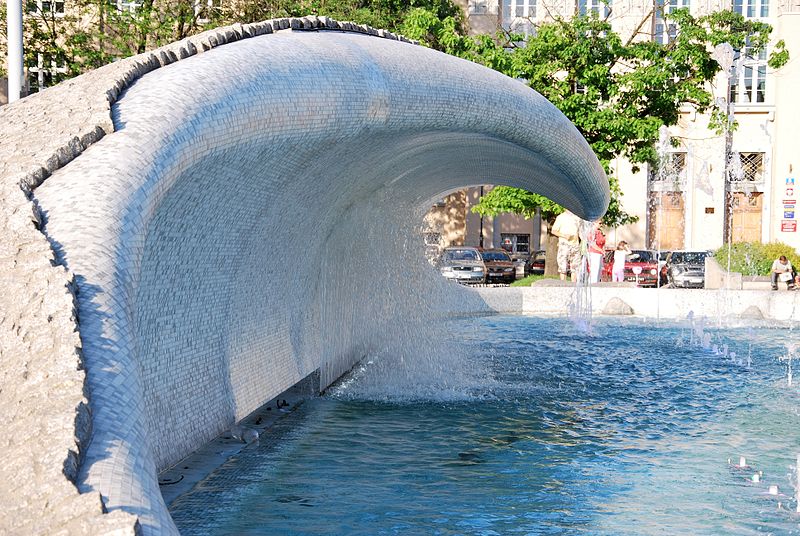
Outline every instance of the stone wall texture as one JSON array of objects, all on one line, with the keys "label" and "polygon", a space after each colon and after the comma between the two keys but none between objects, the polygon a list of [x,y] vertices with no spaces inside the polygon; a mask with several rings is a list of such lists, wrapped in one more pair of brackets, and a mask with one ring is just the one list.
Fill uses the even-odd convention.
[{"label": "stone wall texture", "polygon": [[524,85],[480,66],[426,49],[384,31],[318,18],[305,17],[218,29],[105,67],[0,109],[0,228],[0,329],[1,411],[10,431],[3,438],[7,460],[0,490],[0,531],[12,533],[175,533],[158,489],[157,474],[308,374],[319,369],[323,388],[369,353],[420,337],[430,316],[463,308],[489,310],[478,295],[445,283],[424,260],[419,226],[432,200],[455,188],[482,183],[508,184],[543,193],[589,220],[603,214],[609,198],[605,175],[587,144],[557,109]]}]

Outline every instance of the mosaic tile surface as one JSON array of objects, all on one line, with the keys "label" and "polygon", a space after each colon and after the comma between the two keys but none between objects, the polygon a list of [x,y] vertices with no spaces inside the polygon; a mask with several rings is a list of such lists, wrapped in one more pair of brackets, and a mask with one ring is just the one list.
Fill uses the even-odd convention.
[{"label": "mosaic tile surface", "polygon": [[76,274],[78,306],[95,429],[81,477],[83,489],[100,490],[109,509],[120,508],[139,516],[145,533],[167,533],[175,530],[158,491],[156,471],[166,468],[317,368],[324,384],[331,382],[360,358],[390,341],[411,337],[427,313],[425,303],[443,303],[461,295],[434,278],[422,255],[418,225],[431,200],[454,188],[483,183],[508,184],[543,193],[587,219],[602,215],[609,197],[604,174],[588,145],[557,109],[522,84],[480,66],[401,41],[354,33],[287,31],[238,41],[152,71],[133,84],[112,109],[116,132],[101,139],[35,191],[47,219],[46,231],[69,269]]}]

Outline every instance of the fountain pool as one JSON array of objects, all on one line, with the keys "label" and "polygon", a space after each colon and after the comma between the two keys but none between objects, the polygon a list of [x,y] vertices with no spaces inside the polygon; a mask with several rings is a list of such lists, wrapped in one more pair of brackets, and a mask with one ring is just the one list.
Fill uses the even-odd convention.
[{"label": "fountain pool", "polygon": [[494,316],[450,321],[454,352],[444,359],[423,351],[418,356],[376,355],[323,397],[311,399],[279,421],[262,441],[245,449],[171,504],[171,512],[182,534],[366,534],[549,534],[640,535],[800,534],[794,496],[796,454],[800,445],[800,391],[786,382],[785,345],[800,341],[800,334],[786,327],[706,329],[703,338],[713,346],[695,344],[697,325],[595,318],[589,333],[567,319],[518,316]]}]

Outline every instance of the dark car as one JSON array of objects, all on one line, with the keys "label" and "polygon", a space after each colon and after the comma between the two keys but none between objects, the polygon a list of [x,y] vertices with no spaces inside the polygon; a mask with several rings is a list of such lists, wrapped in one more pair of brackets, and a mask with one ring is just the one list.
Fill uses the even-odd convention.
[{"label": "dark car", "polygon": [[515,266],[509,254],[504,249],[487,249],[479,251],[486,268],[486,283],[495,282],[512,283],[515,279]]},{"label": "dark car", "polygon": [[705,260],[709,253],[708,251],[673,251],[668,254],[662,271],[669,285],[673,287],[688,288],[703,288],[705,276]]},{"label": "dark car", "polygon": [[538,250],[531,254],[526,264],[525,270],[526,274],[533,274],[540,275],[544,274],[545,268],[546,254],[545,250]]},{"label": "dark car", "polygon": [[444,249],[439,264],[441,273],[445,278],[467,284],[470,283],[484,283],[486,280],[486,267],[482,258],[479,248],[463,246],[465,247],[449,247]]},{"label": "dark car", "polygon": [[[635,282],[642,287],[653,287],[659,284],[658,280],[659,276],[657,253],[649,250],[633,250],[630,254],[626,255],[626,260],[624,268],[624,281],[629,282]],[[614,251],[610,250],[605,253],[604,264],[601,274],[601,280],[606,281],[612,281],[612,274]]]}]

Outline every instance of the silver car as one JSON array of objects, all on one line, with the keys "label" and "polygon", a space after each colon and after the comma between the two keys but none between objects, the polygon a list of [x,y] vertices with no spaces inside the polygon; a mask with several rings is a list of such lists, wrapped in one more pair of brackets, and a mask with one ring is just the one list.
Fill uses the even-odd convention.
[{"label": "silver car", "polygon": [[703,288],[705,276],[705,258],[709,255],[709,251],[673,251],[668,254],[664,268],[668,282],[672,287],[687,288]]},{"label": "silver car", "polygon": [[463,247],[448,247],[443,251],[440,264],[440,269],[441,273],[445,278],[467,284],[485,283],[486,279],[486,268],[478,248],[465,246]]}]

